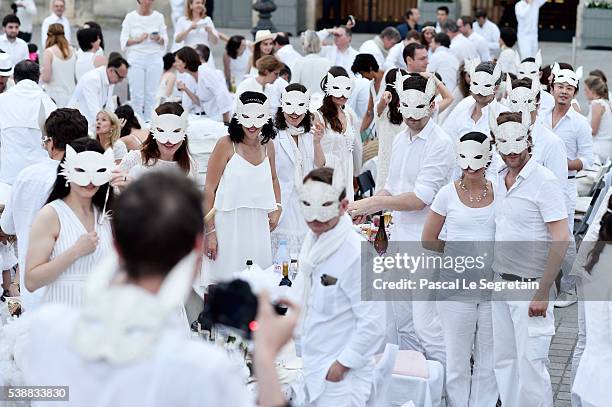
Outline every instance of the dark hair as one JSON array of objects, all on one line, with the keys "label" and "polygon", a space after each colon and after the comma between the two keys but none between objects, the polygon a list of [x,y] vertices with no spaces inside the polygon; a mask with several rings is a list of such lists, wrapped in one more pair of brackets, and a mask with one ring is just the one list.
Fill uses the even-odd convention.
[{"label": "dark hair", "polygon": [[121,56],[120,54],[116,53],[110,53],[109,58],[107,66],[109,68],[113,68],[117,69],[124,65],[127,68],[131,67],[130,66],[126,59]]},{"label": "dark hair", "polygon": [[288,79],[287,82],[291,82],[292,73],[291,70],[288,65],[283,63],[283,66],[279,72],[279,76],[283,77],[281,76],[287,75]]},{"label": "dark hair", "polygon": [[[323,99],[323,104],[319,110],[321,113],[324,119],[329,125],[331,129],[337,132],[342,132],[342,124],[338,116],[338,108],[332,99],[332,96],[326,95]],[[333,77],[344,76],[349,77],[348,73],[343,67],[337,66],[332,66],[327,73],[331,74]],[[327,75],[325,75],[322,80],[320,85],[322,90],[324,91],[327,80]]]},{"label": "dark hair", "polygon": [[521,63],[526,62],[531,62],[535,63],[535,58],[533,57],[526,57],[528,58],[524,58],[521,62]]},{"label": "dark hair", "polygon": [[[483,62],[479,63],[475,69],[475,72],[486,72],[492,76],[496,65],[494,62],[488,61],[487,62]],[[500,78],[496,81],[495,85],[499,85],[501,82],[502,78],[500,75]]]},{"label": "dark hair", "polygon": [[167,53],[163,56],[164,72],[169,70],[173,67],[175,60],[175,58],[174,53],[168,52],[170,53]]},{"label": "dark hair", "polygon": [[286,32],[278,32],[275,38],[274,42],[279,45],[283,45],[282,46],[290,44],[289,38]]},{"label": "dark hair", "polygon": [[551,74],[552,69],[552,65],[547,65],[543,67],[541,67],[541,71],[542,75],[540,77],[540,83],[545,86],[548,91],[550,90],[550,84],[548,80]]},{"label": "dark hair", "polygon": [[114,111],[118,118],[125,120],[125,124],[121,130],[120,136],[123,137],[129,135],[132,131],[132,129],[141,129],[141,126],[136,117],[134,111],[130,105],[121,105]]},{"label": "dark hair", "polygon": [[345,25],[340,25],[342,26],[338,27],[344,29],[346,36],[353,38],[352,37],[352,29]]},{"label": "dark hair", "polygon": [[[238,120],[235,114],[232,118],[228,127],[228,133],[232,142],[237,143],[241,143],[245,138],[243,127],[238,121]],[[264,104],[267,98],[263,93],[250,91],[246,91],[239,95],[240,100],[243,104],[250,103],[257,103]],[[264,145],[270,140],[275,138],[277,134],[272,119],[269,119],[267,123],[262,127],[261,134],[261,144]]]},{"label": "dark hair", "polygon": [[93,48],[93,43],[97,41],[100,36],[99,31],[94,28],[82,28],[77,31],[76,35],[79,46],[82,51],[87,52]]},{"label": "dark hair", "polygon": [[408,39],[412,39],[420,42],[421,40],[421,35],[418,31],[414,30],[410,30],[406,35],[405,39],[408,40]]},{"label": "dark hair", "polygon": [[405,11],[404,19],[407,19],[411,17],[413,13],[412,8],[408,9],[407,9],[406,13]]},{"label": "dark hair", "polygon": [[467,73],[465,69],[465,65],[462,61],[459,66],[458,73],[457,85],[463,96],[464,97],[466,97],[470,95],[470,84],[467,82],[466,77]]},{"label": "dark hair", "polygon": [[602,70],[598,69],[596,69],[589,72],[589,76],[595,76],[599,77],[605,82],[607,82],[607,78],[605,74]]},{"label": "dark hair", "polygon": [[[326,183],[332,186],[334,169],[327,167],[321,167],[315,169],[311,171],[304,177],[303,181],[304,183],[309,180]],[[346,192],[346,188],[344,188],[339,197],[339,201],[345,199],[347,194]]]},{"label": "dark hair", "polygon": [[465,25],[469,25],[471,29],[472,28],[474,20],[471,16],[461,16],[460,18],[462,21],[464,26]]},{"label": "dark hair", "polygon": [[[274,121],[275,127],[279,130],[283,130],[288,127],[281,107],[279,107],[275,115]],[[299,126],[303,126],[305,132],[309,132],[311,130],[312,120],[311,114],[307,111]],[[307,88],[299,83],[292,83],[285,88],[286,92],[294,91],[298,91],[303,93],[307,93]]]},{"label": "dark hair", "polygon": [[379,70],[379,66],[376,60],[372,54],[367,53],[361,54],[356,55],[351,68],[351,71],[355,73],[370,72],[376,72]]},{"label": "dark hair", "polygon": [[[404,80],[403,85],[403,90],[415,89],[421,92],[425,93],[428,81],[429,80],[417,73],[409,73],[408,78]],[[430,101],[430,104],[435,98],[435,94]]]},{"label": "dark hair", "polygon": [[[154,165],[160,157],[160,152],[156,141],[151,132],[149,135],[142,145],[141,152],[142,162],[147,166]],[[189,152],[188,141],[188,137],[185,137],[181,145],[174,154],[173,160],[177,162],[182,171],[187,175],[191,171],[192,165]],[[165,114],[173,114],[179,116],[183,114],[184,110],[180,103],[172,102],[166,102],[159,105],[155,110],[156,114],[160,115]]]},{"label": "dark hair", "polygon": [[450,32],[454,33],[459,32],[459,28],[456,22],[454,21],[448,20],[444,22],[444,24],[442,26],[442,32],[446,32],[444,33]]},{"label": "dark hair", "polygon": [[417,49],[426,49],[428,48],[424,45],[419,43],[410,43],[404,47],[402,56],[404,61],[409,57],[413,60]]},{"label": "dark hair", "polygon": [[[512,88],[514,89],[518,87],[522,87],[526,88],[531,89],[532,86],[532,82],[531,78],[525,78],[521,79],[516,79],[512,80]],[[539,90],[536,97],[536,102],[540,101],[541,92]]]},{"label": "dark hair", "polygon": [[446,13],[448,16],[449,12],[449,8],[446,6],[441,6],[437,8],[437,11],[442,11]]},{"label": "dark hair", "polygon": [[40,68],[38,64],[30,60],[26,59],[19,62],[15,65],[14,70],[13,76],[16,83],[28,79],[38,83],[40,76]]},{"label": "dark hair", "polygon": [[97,22],[93,21],[88,21],[84,23],[84,26],[87,26],[98,31],[101,40],[100,46],[103,50],[104,48],[104,39],[103,32],[101,27]]},{"label": "dark hair", "polygon": [[20,19],[14,14],[7,14],[3,19],[2,23],[3,27],[5,27],[9,24],[12,23],[16,23],[20,25],[21,25]]},{"label": "dark hair", "polygon": [[264,41],[259,41],[261,42],[256,43],[253,48],[252,59],[252,65],[253,67],[257,67],[257,61],[264,56],[268,55],[273,56],[275,53],[274,47],[272,47],[271,52],[272,53],[264,55],[261,50],[261,48],[260,48]]},{"label": "dark hair", "polygon": [[450,38],[446,33],[437,33],[434,38],[434,41],[442,46],[449,48],[451,43]]},{"label": "dark hair", "polygon": [[171,173],[155,172],[144,175],[129,186],[116,200],[112,221],[113,236],[125,265],[126,274],[132,279],[138,279],[147,276],[165,276],[176,264],[193,250],[197,238],[204,229],[203,219],[204,215],[201,202],[201,196],[195,184],[189,178]]},{"label": "dark hair", "polygon": [[597,240],[594,244],[594,246],[588,255],[587,262],[584,269],[590,274],[592,271],[594,266],[599,262],[600,256],[606,244],[610,244],[612,241],[612,211],[612,195],[607,204],[607,209],[601,218],[599,231]]},{"label": "dark hair", "polygon": [[201,61],[199,55],[192,47],[186,46],[175,52],[175,57],[179,59],[185,63],[185,67],[188,71],[193,72],[197,72],[200,65],[201,65]]},{"label": "dark hair", "polygon": [[516,44],[517,40],[517,34],[515,29],[510,27],[502,27],[500,30],[500,37],[507,47],[511,48]]},{"label": "dark hair", "polygon": [[477,8],[475,12],[475,18],[479,18],[483,17],[486,18],[487,16],[487,14],[486,9],[482,8]]},{"label": "dark hair", "polygon": [[230,58],[235,59],[238,57],[237,52],[245,38],[246,37],[244,37],[240,35],[235,35],[231,37],[230,37],[226,45],[225,49],[227,54]]},{"label": "dark hair", "polygon": [[[563,62],[559,62],[558,64],[560,69],[566,69],[574,71],[574,69],[572,65],[568,63]],[[576,84],[575,88],[575,92],[576,94],[579,90],[579,84]],[[551,83],[551,86],[554,86],[554,74],[553,76],[553,83]]]},{"label": "dark hair", "polygon": [[54,147],[59,150],[65,150],[66,145],[77,139],[88,136],[88,124],[86,118],[81,114],[79,110],[70,108],[59,108],[51,112],[44,125],[46,133],[53,141]]},{"label": "dark hair", "polygon": [[[62,166],[58,165],[57,174],[55,182],[46,203],[52,202],[56,200],[65,198],[70,193],[70,185],[65,177],[59,173],[62,171]],[[108,193],[108,199],[106,200],[107,189],[108,190],[111,184],[107,183],[100,186],[98,190],[92,198],[92,203],[100,212],[104,210],[105,200],[106,202],[106,210],[112,210],[114,194],[112,188]],[[105,151],[99,141],[85,136],[73,140],[68,144],[78,153],[86,151],[92,151],[104,154]],[[64,156],[61,161],[62,164],[65,161],[66,157]]]},{"label": "dark hair", "polygon": [[210,49],[207,45],[203,44],[197,44],[195,48],[195,49],[201,60],[205,61],[203,62],[208,62],[210,57],[210,53],[211,53]]},{"label": "dark hair", "polygon": [[407,73],[404,69],[394,68],[389,70],[385,76],[385,80],[386,86],[385,90],[389,92],[392,96],[391,100],[388,105],[389,110],[388,113],[388,118],[391,123],[395,125],[400,125],[403,121],[403,117],[399,111],[399,97],[395,89],[394,85],[396,80],[397,72],[400,71],[402,75],[407,75]]}]

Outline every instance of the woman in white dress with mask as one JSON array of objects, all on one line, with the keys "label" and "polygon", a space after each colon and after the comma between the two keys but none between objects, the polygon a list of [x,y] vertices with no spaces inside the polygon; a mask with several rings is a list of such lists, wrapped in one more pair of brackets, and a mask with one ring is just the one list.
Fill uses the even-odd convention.
[{"label": "woman in white dress with mask", "polygon": [[335,65],[321,81],[321,88],[325,93],[322,105],[318,110],[315,119],[317,123],[323,124],[325,130],[322,142],[323,150],[325,154],[326,161],[325,165],[332,168],[341,167],[346,180],[345,184],[349,201],[353,201],[353,177],[360,173],[362,154],[362,145],[357,126],[359,125],[356,115],[346,104],[352,92],[354,84],[354,79],[350,77],[344,68]]},{"label": "woman in white dress with mask", "polygon": [[[436,196],[426,219],[422,235],[423,246],[427,249],[443,252],[445,256],[464,256],[492,252],[495,234],[494,192],[492,183],[485,178],[486,169],[491,161],[492,147],[487,135],[479,132],[470,132],[461,137],[457,146],[457,161],[462,170],[461,178],[443,187]],[[444,335],[446,351],[446,381],[447,401],[450,407],[475,407],[495,406],[498,394],[494,370],[492,315],[491,301],[485,292],[475,290],[471,292],[458,290],[448,291],[438,295],[437,304]],[[460,274],[452,269],[441,269],[440,279],[444,281],[466,280],[479,282],[483,278],[491,282],[493,276],[491,264],[485,262],[485,267],[468,269]],[[444,227],[446,233],[443,241],[439,237]],[[474,363],[472,368],[470,361],[472,354]]]},{"label": "woman in white dress with mask", "polygon": [[281,191],[281,202],[283,210],[276,230],[271,234],[272,244],[272,255],[275,259],[280,240],[286,240],[290,255],[299,253],[303,239],[308,229],[300,210],[298,194],[294,184],[296,171],[304,176],[316,167],[322,167],[325,161],[321,140],[323,135],[322,126],[314,124],[309,110],[310,94],[302,84],[291,84],[284,89],[281,98],[281,106],[278,110],[275,119],[275,126],[278,131],[277,137],[273,140],[275,151],[275,163]]},{"label": "woman in white dress with mask", "polygon": [[206,221],[206,250],[202,273],[201,285],[204,289],[211,283],[232,279],[234,273],[243,270],[248,259],[264,269],[272,265],[270,233],[277,227],[281,213],[281,193],[275,165],[275,148],[271,141],[276,135],[266,97],[263,93],[247,91],[238,96],[235,114],[230,123],[228,131],[229,135],[218,140],[209,160],[204,193],[204,207],[207,214],[214,208],[215,212],[214,218]]},{"label": "woman in white dress with mask", "polygon": [[110,222],[105,213],[112,208],[113,194],[109,187],[112,170],[115,166],[113,153],[110,149],[105,152],[98,141],[87,138],[80,138],[67,145],[66,154],[59,167],[57,177],[46,204],[40,211],[33,222],[26,259],[25,282],[28,290],[33,291],[44,288],[43,303],[59,303],[79,307],[82,303],[85,283],[92,269],[112,251],[112,236]]}]

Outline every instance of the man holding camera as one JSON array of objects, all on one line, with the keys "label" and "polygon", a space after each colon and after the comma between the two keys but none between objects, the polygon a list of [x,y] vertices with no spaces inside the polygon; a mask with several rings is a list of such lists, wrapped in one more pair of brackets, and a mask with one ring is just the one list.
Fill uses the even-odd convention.
[{"label": "man holding camera", "polygon": [[299,258],[300,270],[295,286],[298,292],[303,292],[304,313],[301,321],[299,334],[304,368],[304,376],[310,406],[364,406],[368,400],[372,383],[373,357],[383,342],[385,327],[385,307],[383,303],[361,301],[361,248],[362,238],[352,229],[352,221],[346,213],[348,205],[343,175],[341,171],[323,167],[310,172],[303,181],[296,178],[302,211],[310,230],[305,239]]}]

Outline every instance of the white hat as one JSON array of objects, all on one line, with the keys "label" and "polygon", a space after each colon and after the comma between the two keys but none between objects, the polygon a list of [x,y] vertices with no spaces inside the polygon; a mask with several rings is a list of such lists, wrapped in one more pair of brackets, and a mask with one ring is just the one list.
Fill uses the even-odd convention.
[{"label": "white hat", "polygon": [[276,33],[273,33],[269,30],[258,30],[256,33],[254,43],[258,43],[269,39],[275,39],[277,35]]},{"label": "white hat", "polygon": [[9,77],[13,75],[13,65],[12,60],[9,54],[2,52],[0,54],[0,76]]}]

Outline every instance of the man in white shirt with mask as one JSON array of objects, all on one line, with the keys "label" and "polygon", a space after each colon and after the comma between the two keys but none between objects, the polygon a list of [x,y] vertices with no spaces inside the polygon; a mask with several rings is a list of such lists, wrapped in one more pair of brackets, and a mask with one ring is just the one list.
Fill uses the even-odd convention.
[{"label": "man in white shirt with mask", "polygon": [[515,5],[515,12],[518,24],[517,35],[518,33],[518,42],[521,58],[534,57],[538,48],[538,32],[539,10],[546,2],[546,0],[520,0]]},{"label": "man in white shirt with mask", "polygon": [[352,30],[347,26],[342,26],[334,28],[318,31],[317,34],[322,42],[331,34],[334,38],[334,45],[324,45],[320,51],[320,55],[328,59],[332,62],[332,66],[342,66],[352,77],[351,67],[355,58],[358,53],[351,45],[352,37]]},{"label": "man in white shirt with mask", "polygon": [[[6,204],[0,220],[0,226],[5,233],[17,236],[17,244],[20,270],[25,270],[25,261],[29,240],[30,229],[36,215],[46,202],[57,177],[57,168],[65,153],[66,145],[79,138],[87,136],[87,122],[84,116],[76,109],[61,108],[52,112],[46,120],[43,109],[39,109],[39,120],[42,132],[42,151],[48,153],[48,158],[27,167],[19,172],[12,188],[11,198]],[[25,271],[20,271],[21,299],[24,310],[30,312],[38,308],[45,290],[30,292],[25,288],[24,278]]]},{"label": "man in white shirt with mask", "polygon": [[474,44],[461,33],[457,24],[453,21],[447,21],[443,27],[443,31],[448,35],[451,40],[450,50],[456,57],[460,61],[479,58],[479,55]]},{"label": "man in white shirt with mask", "polygon": [[473,19],[469,16],[462,16],[457,20],[457,24],[461,33],[472,42],[477,51],[479,55],[480,60],[484,62],[492,60],[486,39],[477,33],[473,29]]},{"label": "man in white shirt with mask", "polygon": [[[389,173],[386,184],[375,196],[353,202],[349,207],[349,214],[360,222],[364,216],[384,210],[394,210],[394,229],[392,237],[393,241],[415,242],[420,240],[427,213],[432,202],[439,189],[449,181],[453,167],[456,166],[453,142],[448,136],[430,117],[436,105],[434,101],[436,85],[435,78],[430,74],[427,80],[422,74],[413,74],[406,77],[399,76],[394,86],[400,97],[399,109],[407,126],[406,130],[396,136],[394,140]],[[442,329],[434,301],[404,301],[390,303],[393,314],[388,315],[388,324],[394,326],[395,334],[391,341],[397,341],[402,349],[423,350],[427,359],[433,359],[445,364],[445,350]]]},{"label": "man in white shirt with mask", "polygon": [[17,84],[0,96],[0,182],[12,184],[20,171],[27,166],[43,161],[47,158],[47,153],[40,147],[41,135],[38,119],[41,102],[47,114],[56,109],[56,105],[38,84],[40,73],[38,64],[29,60],[23,60],[14,67],[14,78]]},{"label": "man in white shirt with mask", "polygon": [[51,24],[58,23],[63,25],[64,29],[65,37],[70,44],[71,40],[71,29],[69,20],[64,16],[65,8],[65,0],[53,0],[52,5],[52,12],[49,16],[45,18],[42,24],[41,31],[41,48],[44,49],[46,44],[47,36],[48,29]]},{"label": "man in white shirt with mask", "polygon": [[480,8],[476,10],[475,16],[476,24],[473,25],[473,30],[485,38],[487,42],[491,56],[495,58],[499,57],[500,47],[499,41],[500,35],[500,31],[496,24],[489,20],[485,9]]},{"label": "man in white shirt with mask", "polygon": [[354,231],[350,217],[346,213],[348,203],[342,170],[323,167],[312,171],[305,177],[302,185],[301,174],[297,171],[295,180],[303,214],[310,230],[306,236],[299,256],[300,272],[294,286],[303,303],[303,316],[299,331],[301,352],[304,363],[303,371],[309,405],[315,407],[364,406],[369,398],[373,379],[374,355],[383,343],[385,326],[385,306],[382,302],[362,301],[361,270],[361,246],[364,239]]},{"label": "man in white shirt with mask", "polygon": [[529,135],[530,115],[525,108],[522,114],[505,112],[497,117],[489,111],[490,126],[497,149],[505,164],[497,180],[495,218],[496,228],[495,239],[496,243],[493,266],[494,282],[519,284],[522,288],[502,290],[493,294],[492,304],[495,368],[495,373],[502,403],[505,407],[517,407],[532,406],[553,407],[552,386],[547,368],[549,347],[555,331],[553,308],[549,300],[554,282],[564,257],[570,238],[562,190],[554,174],[539,164],[531,155],[532,142]]},{"label": "man in white shirt with mask", "polygon": [[129,65],[127,61],[121,57],[116,57],[108,61],[108,65],[99,67],[88,72],[82,76],[77,85],[68,106],[79,109],[86,118],[89,124],[89,132],[94,135],[96,116],[98,112],[105,109],[111,111],[115,108],[112,97],[115,84],[122,82],[127,76]]}]

